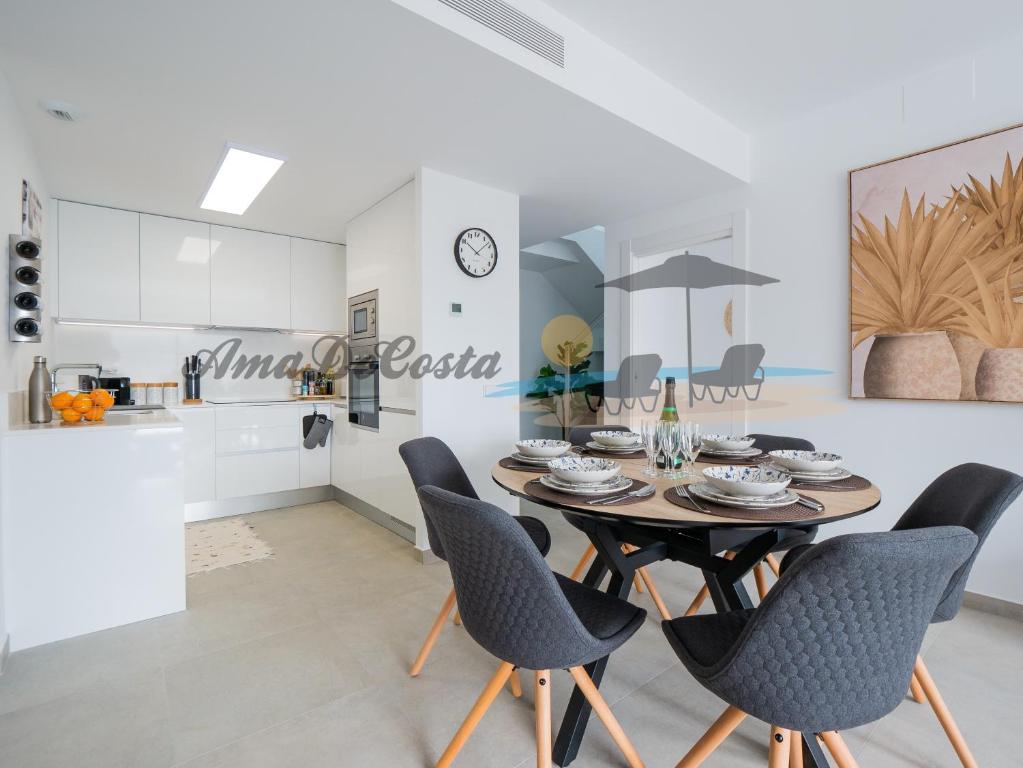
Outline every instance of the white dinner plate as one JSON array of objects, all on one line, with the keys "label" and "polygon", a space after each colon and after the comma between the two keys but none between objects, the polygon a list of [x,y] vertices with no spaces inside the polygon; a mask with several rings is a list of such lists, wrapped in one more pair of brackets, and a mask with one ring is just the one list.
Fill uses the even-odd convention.
[{"label": "white dinner plate", "polygon": [[740,451],[720,451],[711,449],[707,447],[701,447],[701,453],[709,456],[723,458],[749,458],[761,455],[762,451],[756,448],[751,448]]},{"label": "white dinner plate", "polygon": [[696,482],[686,486],[690,493],[702,499],[723,505],[746,509],[769,508],[783,507],[795,503],[798,499],[798,495],[790,491],[786,490],[779,494],[767,497],[742,497],[725,494],[707,483]]},{"label": "white dinner plate", "polygon": [[553,459],[548,458],[532,457],[516,452],[511,454],[510,458],[521,463],[534,465],[546,468],[547,464]]},{"label": "white dinner plate", "polygon": [[604,452],[618,454],[626,454],[635,452],[642,449],[641,442],[631,446],[618,447],[606,446],[594,441],[586,442],[587,448]]},{"label": "white dinner plate", "polygon": [[824,483],[842,480],[852,477],[852,472],[840,467],[833,470],[822,472],[814,472],[790,470],[782,467],[771,462],[768,466],[785,472],[791,476],[793,480],[809,483]]},{"label": "white dinner plate", "polygon": [[624,476],[618,476],[608,483],[579,485],[566,483],[551,475],[544,475],[539,478],[540,483],[553,490],[576,495],[591,496],[601,496],[621,491],[628,488],[632,485],[632,479]]}]

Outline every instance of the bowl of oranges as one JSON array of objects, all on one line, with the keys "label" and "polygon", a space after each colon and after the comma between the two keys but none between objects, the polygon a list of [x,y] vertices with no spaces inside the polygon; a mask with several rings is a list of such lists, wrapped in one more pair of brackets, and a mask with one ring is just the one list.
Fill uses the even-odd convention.
[{"label": "bowl of oranges", "polygon": [[53,394],[51,398],[51,407],[59,414],[64,425],[74,425],[98,423],[103,421],[107,409],[114,405],[115,401],[110,392],[104,389],[96,389],[89,392],[79,392],[63,391]]}]

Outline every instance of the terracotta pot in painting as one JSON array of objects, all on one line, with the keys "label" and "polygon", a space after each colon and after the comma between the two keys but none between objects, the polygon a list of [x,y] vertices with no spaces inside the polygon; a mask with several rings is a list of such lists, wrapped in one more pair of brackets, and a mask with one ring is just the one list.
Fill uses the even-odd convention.
[{"label": "terracotta pot in painting", "polygon": [[975,385],[977,368],[984,351],[990,348],[985,343],[974,337],[963,333],[953,331],[948,333],[949,339],[957,358],[960,369],[962,389],[960,395],[960,400],[977,400],[977,394]]},{"label": "terracotta pot in painting", "polygon": [[1016,402],[1023,402],[1023,348],[989,348],[983,354],[977,369],[976,388],[978,398],[982,400]]},{"label": "terracotta pot in painting", "polygon": [[865,363],[863,378],[864,396],[874,398],[925,399],[955,400],[959,398],[962,387],[958,360],[946,332],[882,335],[875,337]]}]

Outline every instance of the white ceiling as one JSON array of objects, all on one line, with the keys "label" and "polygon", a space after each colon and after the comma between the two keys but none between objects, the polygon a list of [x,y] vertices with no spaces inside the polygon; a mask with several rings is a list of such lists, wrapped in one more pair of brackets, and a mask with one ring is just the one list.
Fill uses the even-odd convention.
[{"label": "white ceiling", "polygon": [[[155,4],[126,0],[0,0],[0,68],[10,81],[33,138],[52,196],[323,239],[343,240],[346,221],[409,179],[421,164],[522,194],[522,245],[526,245],[734,185],[730,177],[631,124],[392,3],[381,0],[296,0],[286,3],[184,0]],[[243,217],[200,211],[198,201],[227,141],[285,156],[288,161]],[[60,123],[38,109],[40,98],[68,101],[89,114],[78,123]]]},{"label": "white ceiling", "polygon": [[935,64],[984,47],[1023,29],[1023,3],[1018,0],[807,0],[627,0],[544,0],[547,4],[740,127],[751,130],[928,68]]}]

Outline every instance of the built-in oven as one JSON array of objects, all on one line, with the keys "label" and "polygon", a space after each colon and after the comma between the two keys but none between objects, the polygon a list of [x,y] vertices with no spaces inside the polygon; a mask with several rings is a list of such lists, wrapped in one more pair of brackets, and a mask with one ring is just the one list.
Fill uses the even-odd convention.
[{"label": "built-in oven", "polygon": [[349,311],[349,342],[351,346],[376,344],[379,340],[377,327],[378,291],[373,290],[350,298],[348,303]]},{"label": "built-in oven", "polygon": [[380,395],[380,381],[379,360],[376,345],[350,347],[347,375],[348,383],[348,418],[350,423],[359,427],[375,431],[379,431]]}]

